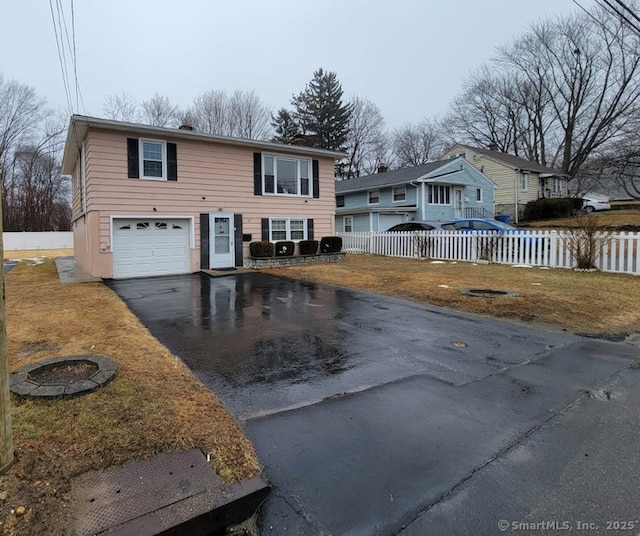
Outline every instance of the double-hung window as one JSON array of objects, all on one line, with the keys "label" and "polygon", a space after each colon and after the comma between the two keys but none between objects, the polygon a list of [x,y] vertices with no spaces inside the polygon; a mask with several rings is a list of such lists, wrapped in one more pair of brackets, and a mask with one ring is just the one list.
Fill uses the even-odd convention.
[{"label": "double-hung window", "polygon": [[477,188],[476,191],[476,201],[481,203],[483,200],[483,191],[481,188]]},{"label": "double-hung window", "polygon": [[398,187],[393,187],[393,200],[394,202],[405,201],[406,199],[406,187],[404,186],[396,186]]},{"label": "double-hung window", "polygon": [[159,141],[155,141],[140,139],[140,177],[144,178],[160,180],[166,180],[167,170],[166,143]]},{"label": "double-hung window", "polygon": [[368,204],[377,204],[379,203],[380,195],[379,190],[375,189],[377,190],[372,190],[368,191]]},{"label": "double-hung window", "polygon": [[289,240],[294,241],[307,239],[307,222],[306,218],[270,218],[270,224],[269,228],[270,232],[270,241],[274,242],[278,241]]},{"label": "double-hung window", "polygon": [[528,191],[529,176],[529,172],[524,172],[522,173],[521,182],[521,190],[524,192]]},{"label": "double-hung window", "polygon": [[448,185],[428,184],[428,204],[447,205],[451,205],[451,187]]},{"label": "double-hung window", "polygon": [[270,155],[263,155],[263,193],[274,195],[295,195],[307,197],[311,195],[311,161],[308,159]]}]

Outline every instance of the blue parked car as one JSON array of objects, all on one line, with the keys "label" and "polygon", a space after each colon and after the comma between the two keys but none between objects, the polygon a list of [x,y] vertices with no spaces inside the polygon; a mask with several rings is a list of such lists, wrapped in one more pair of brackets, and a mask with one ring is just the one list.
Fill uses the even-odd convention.
[{"label": "blue parked car", "polygon": [[[477,218],[472,218],[468,219],[457,219],[443,224],[443,228],[454,228],[463,232],[484,231],[494,232],[506,236],[513,235],[528,234],[528,232],[517,228],[511,225],[498,220]],[[530,244],[533,249],[537,246],[539,239],[534,237],[528,237],[523,240],[525,244]]]}]

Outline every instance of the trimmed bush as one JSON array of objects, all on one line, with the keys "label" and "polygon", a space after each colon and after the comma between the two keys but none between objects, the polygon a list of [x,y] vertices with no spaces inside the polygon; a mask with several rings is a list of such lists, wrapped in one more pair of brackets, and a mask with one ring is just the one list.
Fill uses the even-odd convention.
[{"label": "trimmed bush", "polygon": [[528,221],[533,221],[543,219],[547,219],[568,217],[580,210],[582,203],[579,198],[544,198],[531,201],[525,205],[524,219]]},{"label": "trimmed bush", "polygon": [[275,249],[274,244],[268,241],[258,241],[256,242],[251,242],[249,246],[250,252],[250,256],[258,258],[265,257],[273,257]]},{"label": "trimmed bush", "polygon": [[324,254],[325,253],[339,253],[342,249],[342,238],[337,236],[330,236],[321,238],[320,247],[320,252]]},{"label": "trimmed bush", "polygon": [[303,240],[299,242],[299,249],[301,255],[309,255],[316,254],[318,250],[319,242],[316,240]]},{"label": "trimmed bush", "polygon": [[279,241],[275,243],[275,257],[293,256],[295,249],[295,245],[293,241]]}]

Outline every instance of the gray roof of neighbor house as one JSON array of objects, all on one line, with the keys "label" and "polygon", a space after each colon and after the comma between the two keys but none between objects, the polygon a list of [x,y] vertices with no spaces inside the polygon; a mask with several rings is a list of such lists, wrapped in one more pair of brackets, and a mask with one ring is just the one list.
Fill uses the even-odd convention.
[{"label": "gray roof of neighbor house", "polygon": [[72,115],[69,123],[62,163],[63,173],[72,174],[81,143],[90,127],[124,132],[132,134],[137,134],[188,140],[215,142],[223,144],[249,147],[258,150],[293,153],[312,157],[316,155],[341,159],[348,155],[345,153],[296,145],[288,145],[252,139],[248,139],[202,133],[194,130],[187,130],[130,123],[100,118],[78,115]]},{"label": "gray roof of neighbor house", "polygon": [[416,166],[407,167],[395,170],[339,181],[336,181],[335,190],[337,195],[338,194],[366,189],[399,184],[405,184],[411,181],[416,180],[451,162],[451,159],[447,159]]},{"label": "gray roof of neighbor house", "polygon": [[527,160],[511,154],[502,152],[494,149],[482,148],[461,144],[456,144],[450,148],[457,147],[463,147],[503,163],[520,171],[528,171],[538,173],[546,173],[558,176],[568,176],[555,168],[542,165],[534,161]]}]

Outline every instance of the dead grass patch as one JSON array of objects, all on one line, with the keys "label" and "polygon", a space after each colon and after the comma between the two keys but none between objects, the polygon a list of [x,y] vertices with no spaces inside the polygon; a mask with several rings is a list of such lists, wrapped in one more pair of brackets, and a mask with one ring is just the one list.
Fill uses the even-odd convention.
[{"label": "dead grass patch", "polygon": [[[251,477],[260,471],[254,449],[237,423],[213,394],[196,379],[186,366],[155,339],[112,291],[99,283],[63,285],[59,283],[53,259],[37,265],[22,261],[6,276],[9,370],[49,357],[78,354],[99,354],[113,359],[118,365],[118,376],[105,387],[93,393],[69,400],[13,400],[12,413],[16,463],[0,480],[0,489],[8,490],[8,498],[0,503],[0,519],[4,520],[4,534],[13,534],[7,527],[16,526],[15,534],[68,534],[69,526],[66,511],[71,478],[87,470],[102,468],[136,458],[148,458],[159,452],[198,448],[211,454],[212,462],[219,474],[230,481]],[[10,510],[24,505],[28,512],[18,519]]]},{"label": "dead grass patch", "polygon": [[[636,306],[640,298],[640,288],[638,277],[597,272],[585,273],[562,269],[548,270],[537,268],[515,268],[505,265],[474,265],[470,263],[455,263],[433,264],[428,261],[365,255],[347,255],[345,262],[271,269],[273,274],[348,287],[502,318],[506,318],[591,334],[636,332],[640,330],[640,309]],[[505,298],[483,298],[467,296],[460,292],[460,288],[498,289],[518,292],[520,296]]]},{"label": "dead grass patch", "polygon": [[52,258],[64,256],[73,256],[73,249],[43,249],[41,250],[24,250],[4,251],[3,253],[4,259],[15,259],[42,258]]}]

